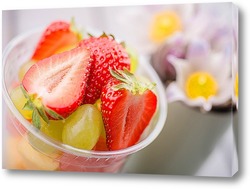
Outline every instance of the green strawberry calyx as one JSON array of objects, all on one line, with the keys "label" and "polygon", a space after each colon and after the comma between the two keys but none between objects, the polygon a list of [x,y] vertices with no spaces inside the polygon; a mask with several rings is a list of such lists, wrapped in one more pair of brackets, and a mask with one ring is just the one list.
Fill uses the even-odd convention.
[{"label": "green strawberry calyx", "polygon": [[21,89],[24,95],[27,100],[23,108],[24,110],[28,110],[32,111],[32,122],[35,127],[39,129],[41,128],[41,117],[48,125],[49,123],[49,119],[48,115],[54,119],[59,120],[64,120],[64,118],[60,115],[58,114],[54,111],[48,108],[42,104],[42,100],[35,94],[28,94],[28,93],[21,84]]},{"label": "green strawberry calyx", "polygon": [[74,17],[72,17],[70,23],[70,31],[72,31],[77,37],[79,41],[83,39],[83,31],[79,29],[76,25]]},{"label": "green strawberry calyx", "polygon": [[110,72],[112,76],[120,81],[120,83],[116,85],[113,86],[113,89],[116,90],[125,89],[129,91],[134,95],[139,94],[139,95],[143,94],[146,90],[151,90],[157,85],[154,83],[150,82],[142,81],[136,78],[135,75],[125,68],[123,69],[125,70],[120,70],[114,69],[113,71],[110,67]]}]

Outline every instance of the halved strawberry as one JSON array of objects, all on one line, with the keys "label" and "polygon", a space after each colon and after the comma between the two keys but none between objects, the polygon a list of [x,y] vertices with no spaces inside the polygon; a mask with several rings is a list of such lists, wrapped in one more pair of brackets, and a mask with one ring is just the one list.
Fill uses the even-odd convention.
[{"label": "halved strawberry", "polygon": [[32,57],[32,60],[37,61],[41,60],[59,52],[62,52],[63,50],[70,49],[76,46],[81,39],[81,35],[77,30],[75,26],[73,21],[70,23],[63,21],[55,21],[48,26],[42,35],[42,36],[36,48]]},{"label": "halved strawberry", "polygon": [[92,150],[99,151],[108,151],[107,145],[106,142],[106,138],[105,138],[102,136],[100,136],[100,137],[96,144],[93,148]]},{"label": "halved strawberry", "polygon": [[157,98],[155,94],[151,91],[153,84],[143,83],[137,80],[131,73],[127,71],[122,71],[120,70],[115,72],[111,70],[111,74],[115,77],[110,79],[106,86],[103,87],[101,98],[101,110],[105,126],[106,134],[107,145],[110,150],[117,150],[129,147],[137,143],[140,137],[144,130],[148,125],[154,114],[156,110],[157,102]]},{"label": "halved strawberry", "polygon": [[125,68],[130,69],[130,61],[129,56],[124,47],[119,43],[111,36],[109,36],[104,33],[101,37],[90,37],[81,41],[79,45],[85,47],[89,50],[91,54],[91,58],[93,65],[88,83],[88,87],[87,88],[86,93],[83,104],[89,103],[94,104],[97,99],[100,98],[102,86],[103,87],[111,77],[109,70],[109,68],[115,69],[114,68],[123,70]]},{"label": "halved strawberry", "polygon": [[91,66],[90,61],[90,56],[89,51],[82,47],[78,47],[60,54],[54,55],[48,58],[42,60],[33,65],[27,72],[24,77],[22,83],[24,90],[25,96],[29,99],[26,108],[32,108],[34,116],[32,115],[33,123],[37,116],[38,112],[46,121],[46,116],[44,116],[45,113],[49,114],[52,118],[66,118],[70,114],[75,111],[82,102],[85,92],[87,82],[89,75],[89,71]]}]

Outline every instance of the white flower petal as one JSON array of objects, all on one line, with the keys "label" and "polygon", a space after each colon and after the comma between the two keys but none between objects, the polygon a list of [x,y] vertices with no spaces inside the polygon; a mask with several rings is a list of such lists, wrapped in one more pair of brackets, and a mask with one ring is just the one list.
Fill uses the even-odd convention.
[{"label": "white flower petal", "polygon": [[208,42],[203,39],[199,38],[201,39],[196,38],[191,41],[188,47],[187,52],[186,58],[187,58],[189,62],[193,64],[192,66],[198,67],[202,67],[207,65],[203,65],[208,63],[208,61],[210,53],[210,47],[208,43]]},{"label": "white flower petal", "polygon": [[235,85],[236,77],[238,73],[238,79],[239,79],[238,64],[238,59],[236,54],[234,54],[233,58],[232,73],[232,86],[233,84],[232,99],[233,103],[236,104],[236,108],[238,109],[238,101],[239,101],[238,99],[239,97],[235,95],[234,89]]},{"label": "white flower petal", "polygon": [[184,33],[179,31],[179,32],[174,33],[173,35],[165,40],[165,43],[168,45],[172,45],[170,46],[175,45],[177,45],[179,47],[183,47],[183,49],[187,42],[185,39],[185,35]]},{"label": "white flower petal", "polygon": [[210,101],[205,101],[203,104],[202,109],[203,107],[203,110],[207,112],[211,110],[212,108],[212,103],[208,102]]},{"label": "white flower petal", "polygon": [[232,95],[232,87],[229,83],[222,89],[221,89],[219,93],[217,93],[219,94],[207,100],[210,102],[210,103],[216,106],[226,103],[227,101],[231,99]]},{"label": "white flower petal", "polygon": [[219,85],[222,85],[230,79],[231,75],[231,64],[230,57],[225,54],[221,53],[213,53],[210,57],[210,63],[207,70],[209,72],[214,76],[217,81]]},{"label": "white flower petal", "polygon": [[166,95],[169,103],[171,103],[175,101],[184,101],[185,97],[186,99],[185,95],[181,89],[177,86],[176,82],[173,82],[169,84],[166,90]]},{"label": "white flower petal", "polygon": [[171,55],[170,55],[167,57],[169,62],[173,65],[176,71],[176,82],[179,87],[183,90],[184,90],[185,86],[185,82],[187,78],[191,73],[192,69],[191,71],[192,68],[188,63],[186,60],[177,58]]},{"label": "white flower petal", "polygon": [[175,82],[173,82],[167,87],[166,92],[167,98],[169,103],[171,103],[177,101],[181,101],[185,103],[187,105],[193,107],[201,107],[206,111],[210,111],[212,107],[212,106],[211,102],[206,101],[205,99],[201,97],[202,98],[190,99],[186,96],[185,91],[181,90]]}]

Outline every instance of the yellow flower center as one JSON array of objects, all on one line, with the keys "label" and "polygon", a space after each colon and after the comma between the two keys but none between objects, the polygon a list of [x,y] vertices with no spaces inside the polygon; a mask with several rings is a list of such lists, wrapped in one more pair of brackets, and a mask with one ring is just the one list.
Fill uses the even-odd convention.
[{"label": "yellow flower center", "polygon": [[188,77],[185,87],[187,96],[192,99],[193,99],[200,97],[204,97],[206,99],[207,99],[212,96],[216,95],[218,90],[218,86],[216,81],[212,75],[206,72],[195,72]]},{"label": "yellow flower center", "polygon": [[161,12],[155,15],[155,17],[154,17],[151,29],[151,36],[150,36],[152,40],[158,43],[162,42],[164,40],[175,32],[181,30],[181,22],[179,17],[175,12],[169,11],[163,11],[165,12]]},{"label": "yellow flower center", "polygon": [[237,74],[235,79],[234,88],[235,96],[238,97],[238,74]]}]

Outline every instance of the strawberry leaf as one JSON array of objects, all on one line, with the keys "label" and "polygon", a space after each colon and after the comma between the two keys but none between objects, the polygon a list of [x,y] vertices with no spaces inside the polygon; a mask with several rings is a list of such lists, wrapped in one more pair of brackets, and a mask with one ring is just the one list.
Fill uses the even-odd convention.
[{"label": "strawberry leaf", "polygon": [[53,118],[59,120],[64,120],[64,116],[63,118],[62,116],[58,114],[54,111],[48,108],[44,107],[46,112]]},{"label": "strawberry leaf", "polygon": [[147,89],[152,90],[155,86],[157,84],[148,82],[143,82],[137,79],[133,73],[129,72],[129,70],[125,68],[123,69],[125,70],[119,70],[115,69],[113,70],[110,68],[109,67],[110,74],[115,78],[122,82],[121,83],[113,87],[114,90],[125,89],[129,90],[132,94],[143,94]]},{"label": "strawberry leaf", "polygon": [[110,38],[111,36],[114,41],[115,39],[115,38],[113,34],[109,34]]},{"label": "strawberry leaf", "polygon": [[40,129],[41,125],[40,117],[37,109],[34,109],[32,115],[32,122],[35,127],[39,129]]},{"label": "strawberry leaf", "polygon": [[31,100],[29,95],[25,89],[24,88],[22,84],[20,87],[26,99],[27,98],[29,100]]},{"label": "strawberry leaf", "polygon": [[34,110],[34,108],[33,104],[29,99],[25,104],[23,108],[21,109],[26,110],[30,110],[30,111]]},{"label": "strawberry leaf", "polygon": [[90,37],[94,37],[92,34],[88,33],[86,34]]},{"label": "strawberry leaf", "polygon": [[[124,49],[125,47],[126,49],[126,44],[124,41],[120,42],[120,43]],[[129,55],[129,54],[128,53],[128,55]]]},{"label": "strawberry leaf", "polygon": [[44,106],[37,108],[38,111],[40,116],[41,116],[44,121],[48,124],[49,122],[48,116],[46,114],[45,109],[44,111]]}]

